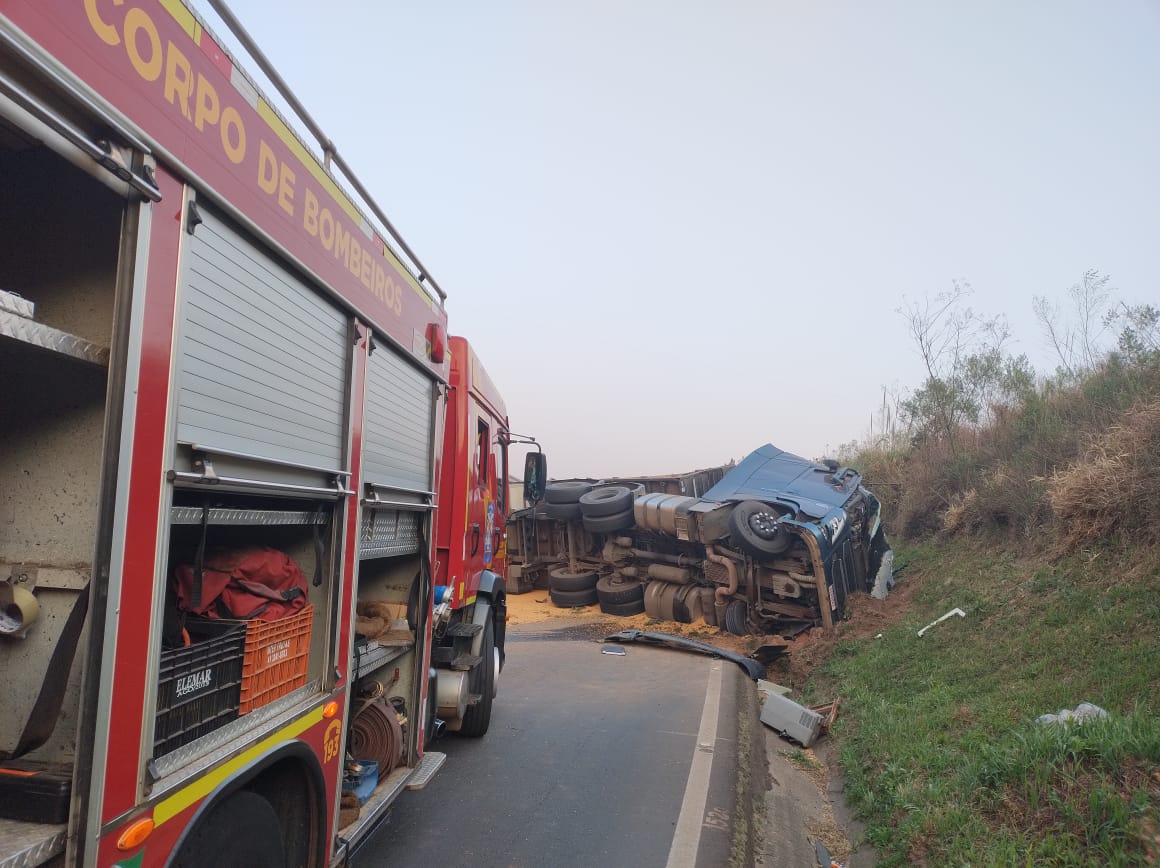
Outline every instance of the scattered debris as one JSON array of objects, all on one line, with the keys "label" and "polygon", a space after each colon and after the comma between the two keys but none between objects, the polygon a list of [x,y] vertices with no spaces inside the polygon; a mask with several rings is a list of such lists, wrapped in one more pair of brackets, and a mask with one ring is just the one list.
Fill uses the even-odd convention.
[{"label": "scattered debris", "polygon": [[755,649],[749,656],[766,666],[769,665],[782,656],[788,653],[788,646],[783,643],[766,643]]},{"label": "scattered debris", "polygon": [[757,684],[757,689],[763,700],[768,695],[773,694],[785,696],[792,692],[792,688],[777,684],[764,679],[758,679]]},{"label": "scattered debris", "polygon": [[820,840],[815,842],[815,852],[818,864],[822,868],[844,868],[840,863],[832,859],[828,850],[824,844]]},{"label": "scattered debris", "polygon": [[601,653],[616,656],[626,656],[626,649],[619,646],[605,646],[601,648]]},{"label": "scattered debris", "polygon": [[955,608],[948,612],[918,631],[918,636],[921,637],[927,630],[941,622],[955,615],[965,618],[967,614],[960,608]]},{"label": "scattered debris", "polygon": [[1037,718],[1036,722],[1045,725],[1050,724],[1081,723],[1093,719],[1105,719],[1109,717],[1108,712],[1100,707],[1088,702],[1082,702],[1074,710],[1062,709],[1056,714],[1044,714]]},{"label": "scattered debris", "polygon": [[821,734],[827,734],[836,720],[840,698],[839,696],[830,703],[810,707],[810,710],[825,716],[824,720],[821,727]]},{"label": "scattered debris", "polygon": [[737,664],[745,671],[749,678],[755,681],[764,674],[764,667],[755,660],[716,647],[711,645],[686,638],[667,634],[629,629],[607,636],[603,641],[617,643],[637,642],[682,650],[687,650],[731,661]]},{"label": "scattered debris", "polygon": [[819,736],[825,719],[822,714],[805,707],[783,695],[771,693],[766,696],[760,712],[760,720],[776,732],[797,742],[807,748],[813,745]]}]

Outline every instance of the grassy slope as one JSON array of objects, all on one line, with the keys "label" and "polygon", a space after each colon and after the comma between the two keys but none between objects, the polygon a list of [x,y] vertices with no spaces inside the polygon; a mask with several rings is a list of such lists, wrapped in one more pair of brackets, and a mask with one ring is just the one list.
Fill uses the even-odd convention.
[{"label": "grassy slope", "polygon": [[[836,732],[848,781],[847,798],[868,823],[867,837],[880,851],[886,864],[1059,864],[1132,865],[1160,855],[1160,551],[1093,550],[1050,564],[955,541],[900,548],[904,610],[891,612],[878,640],[866,629],[864,638],[839,639],[825,665],[815,672],[808,690],[820,700],[840,693],[843,709]],[[1112,720],[1068,727],[1044,727],[1033,722],[1039,714],[1074,707],[1085,700],[1111,711]],[[943,622],[918,639],[917,629],[957,605],[968,615]]]}]

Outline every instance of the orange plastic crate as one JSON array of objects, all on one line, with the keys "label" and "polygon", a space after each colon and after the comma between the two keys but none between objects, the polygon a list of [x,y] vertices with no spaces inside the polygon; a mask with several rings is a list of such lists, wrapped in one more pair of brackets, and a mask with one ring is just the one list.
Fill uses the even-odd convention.
[{"label": "orange plastic crate", "polygon": [[271,622],[252,620],[247,622],[239,714],[245,714],[305,685],[310,651],[313,605],[307,605],[302,611],[293,616]]}]

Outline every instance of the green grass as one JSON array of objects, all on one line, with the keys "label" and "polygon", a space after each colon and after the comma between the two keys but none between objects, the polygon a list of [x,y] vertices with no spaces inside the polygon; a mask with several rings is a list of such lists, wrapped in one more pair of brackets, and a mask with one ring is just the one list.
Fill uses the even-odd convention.
[{"label": "green grass", "polygon": [[810,755],[799,749],[789,751],[783,751],[782,753],[787,759],[791,763],[798,768],[804,770],[819,770],[824,768],[823,764]]},{"label": "green grass", "polygon": [[[867,839],[880,850],[884,864],[1025,865],[1132,865],[1160,852],[1160,711],[1160,558],[1141,565],[1138,555],[1108,548],[1049,565],[959,545],[929,543],[897,551],[913,589],[909,611],[879,639],[843,640],[809,685],[810,696],[843,698],[835,734],[847,779],[846,798],[867,823]],[[1109,710],[1112,719],[1065,727],[1036,725],[1038,715],[1074,707],[1084,700]],[[954,606],[964,609],[968,617],[948,619],[917,638],[917,630]]]}]

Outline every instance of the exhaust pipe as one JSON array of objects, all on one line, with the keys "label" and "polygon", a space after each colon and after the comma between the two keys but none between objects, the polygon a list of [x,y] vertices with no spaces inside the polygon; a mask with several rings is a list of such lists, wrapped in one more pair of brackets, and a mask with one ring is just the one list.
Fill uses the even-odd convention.
[{"label": "exhaust pipe", "polygon": [[705,546],[707,560],[725,567],[729,578],[727,586],[717,588],[715,592],[717,601],[723,602],[738,591],[739,581],[736,566],[730,559],[717,553],[712,545]]}]

